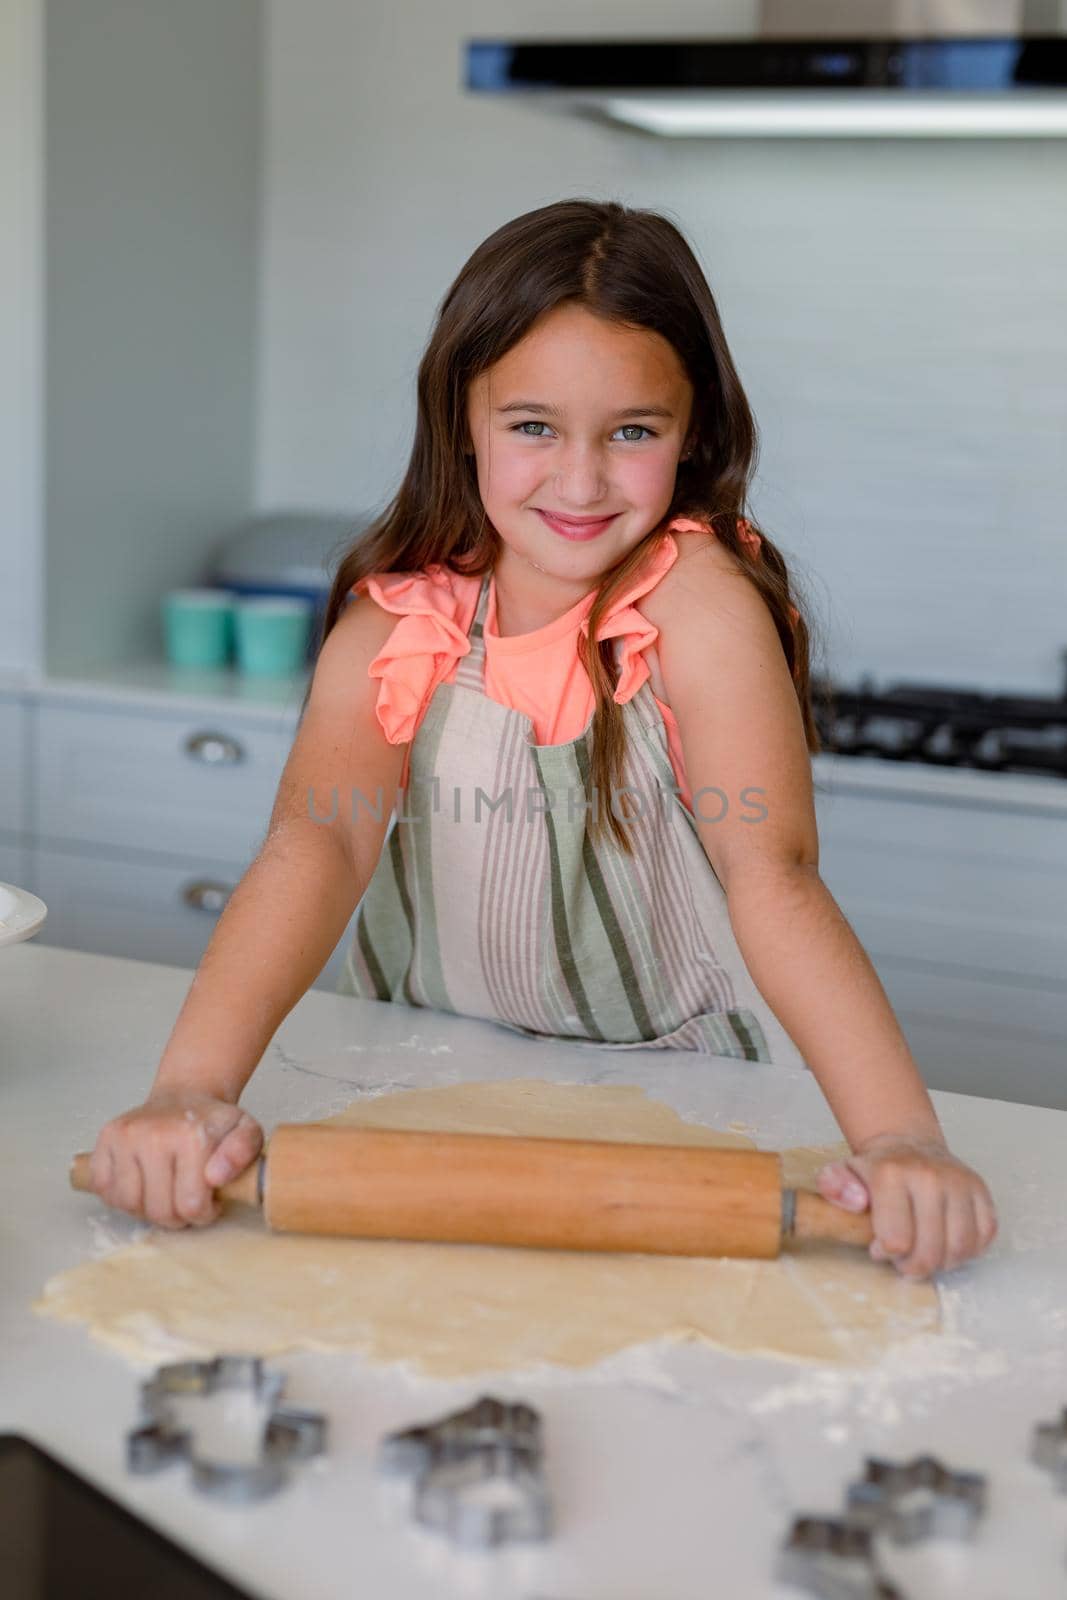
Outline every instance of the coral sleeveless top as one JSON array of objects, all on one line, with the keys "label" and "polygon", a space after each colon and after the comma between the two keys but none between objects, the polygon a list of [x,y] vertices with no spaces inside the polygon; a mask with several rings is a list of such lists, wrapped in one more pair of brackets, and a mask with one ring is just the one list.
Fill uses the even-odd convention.
[{"label": "coral sleeveless top", "polygon": [[[389,573],[365,577],[352,587],[354,593],[368,592],[381,607],[401,618],[368,672],[381,683],[376,706],[378,720],[390,744],[412,742],[436,687],[453,681],[469,646],[467,640],[481,583],[478,576],[461,576],[436,563],[418,573]],[[588,724],[596,701],[592,685],[576,651],[579,631],[587,637],[593,590],[555,621],[531,632],[501,638],[497,631],[495,581],[490,574],[484,634],[484,692],[497,703],[531,717],[538,745],[560,745],[575,739]],[[654,589],[679,556],[677,543],[668,533],[642,571],[600,624],[599,639],[618,639],[619,678],[613,699],[625,705],[651,677],[646,654],[659,635],[634,604]],[[653,694],[666,728],[669,757],[682,802],[692,814],[692,797],[686,776],[678,724],[669,706]],[[706,523],[677,516],[667,529],[712,531]],[[759,551],[760,536],[743,520],[738,527],[743,539]],[[400,785],[404,785],[409,770],[406,762]]]}]

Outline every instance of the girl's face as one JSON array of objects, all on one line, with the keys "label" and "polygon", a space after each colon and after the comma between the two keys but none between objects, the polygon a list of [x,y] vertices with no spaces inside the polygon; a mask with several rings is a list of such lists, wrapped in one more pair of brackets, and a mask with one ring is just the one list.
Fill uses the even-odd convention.
[{"label": "girl's face", "polygon": [[[488,517],[504,544],[499,563],[513,573],[519,563],[558,581],[560,594],[590,588],[661,522],[673,498],[679,457],[687,444],[693,389],[673,348],[660,334],[601,320],[574,303],[547,312],[517,345],[469,385],[467,420],[476,459],[479,492]],[[582,541],[570,540],[545,520],[543,512],[577,519],[610,518],[603,530]]]}]

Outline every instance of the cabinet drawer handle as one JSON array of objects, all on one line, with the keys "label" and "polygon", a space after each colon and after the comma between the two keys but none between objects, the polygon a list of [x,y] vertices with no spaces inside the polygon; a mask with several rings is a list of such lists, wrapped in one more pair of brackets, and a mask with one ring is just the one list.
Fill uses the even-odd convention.
[{"label": "cabinet drawer handle", "polygon": [[233,890],[233,885],[213,880],[196,880],[183,887],[181,895],[184,904],[195,910],[201,911],[214,915],[221,913]]},{"label": "cabinet drawer handle", "polygon": [[203,731],[189,736],[185,743],[185,752],[192,758],[207,764],[230,765],[235,764],[245,759],[244,749],[236,740],[222,733],[211,731]]}]

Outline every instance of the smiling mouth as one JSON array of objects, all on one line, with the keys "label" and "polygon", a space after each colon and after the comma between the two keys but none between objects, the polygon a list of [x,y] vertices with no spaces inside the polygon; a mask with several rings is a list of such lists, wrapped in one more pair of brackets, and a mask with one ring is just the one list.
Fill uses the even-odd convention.
[{"label": "smiling mouth", "polygon": [[574,517],[541,508],[534,508],[541,514],[561,523],[578,528],[598,525],[611,519],[620,513],[605,514],[598,516]]}]

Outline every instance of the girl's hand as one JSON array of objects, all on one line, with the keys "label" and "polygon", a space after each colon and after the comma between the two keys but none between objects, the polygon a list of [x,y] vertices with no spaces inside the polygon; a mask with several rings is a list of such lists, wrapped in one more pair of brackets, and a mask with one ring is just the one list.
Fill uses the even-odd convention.
[{"label": "girl's hand", "polygon": [[199,1091],[152,1094],[146,1102],[112,1120],[102,1128],[91,1156],[92,1188],[106,1203],[165,1228],[206,1225],[216,1219],[221,1207],[212,1190],[242,1172],[257,1156],[264,1142],[261,1128],[249,1114],[237,1106]]},{"label": "girl's hand", "polygon": [[873,1260],[891,1260],[904,1277],[923,1278],[942,1270],[950,1270],[985,1251],[997,1234],[996,1211],[989,1191],[980,1176],[952,1155],[942,1141],[884,1134],[862,1143],[848,1159],[822,1167],[816,1182],[822,1196],[849,1211],[859,1212],[871,1206],[874,1237],[868,1251]]}]

